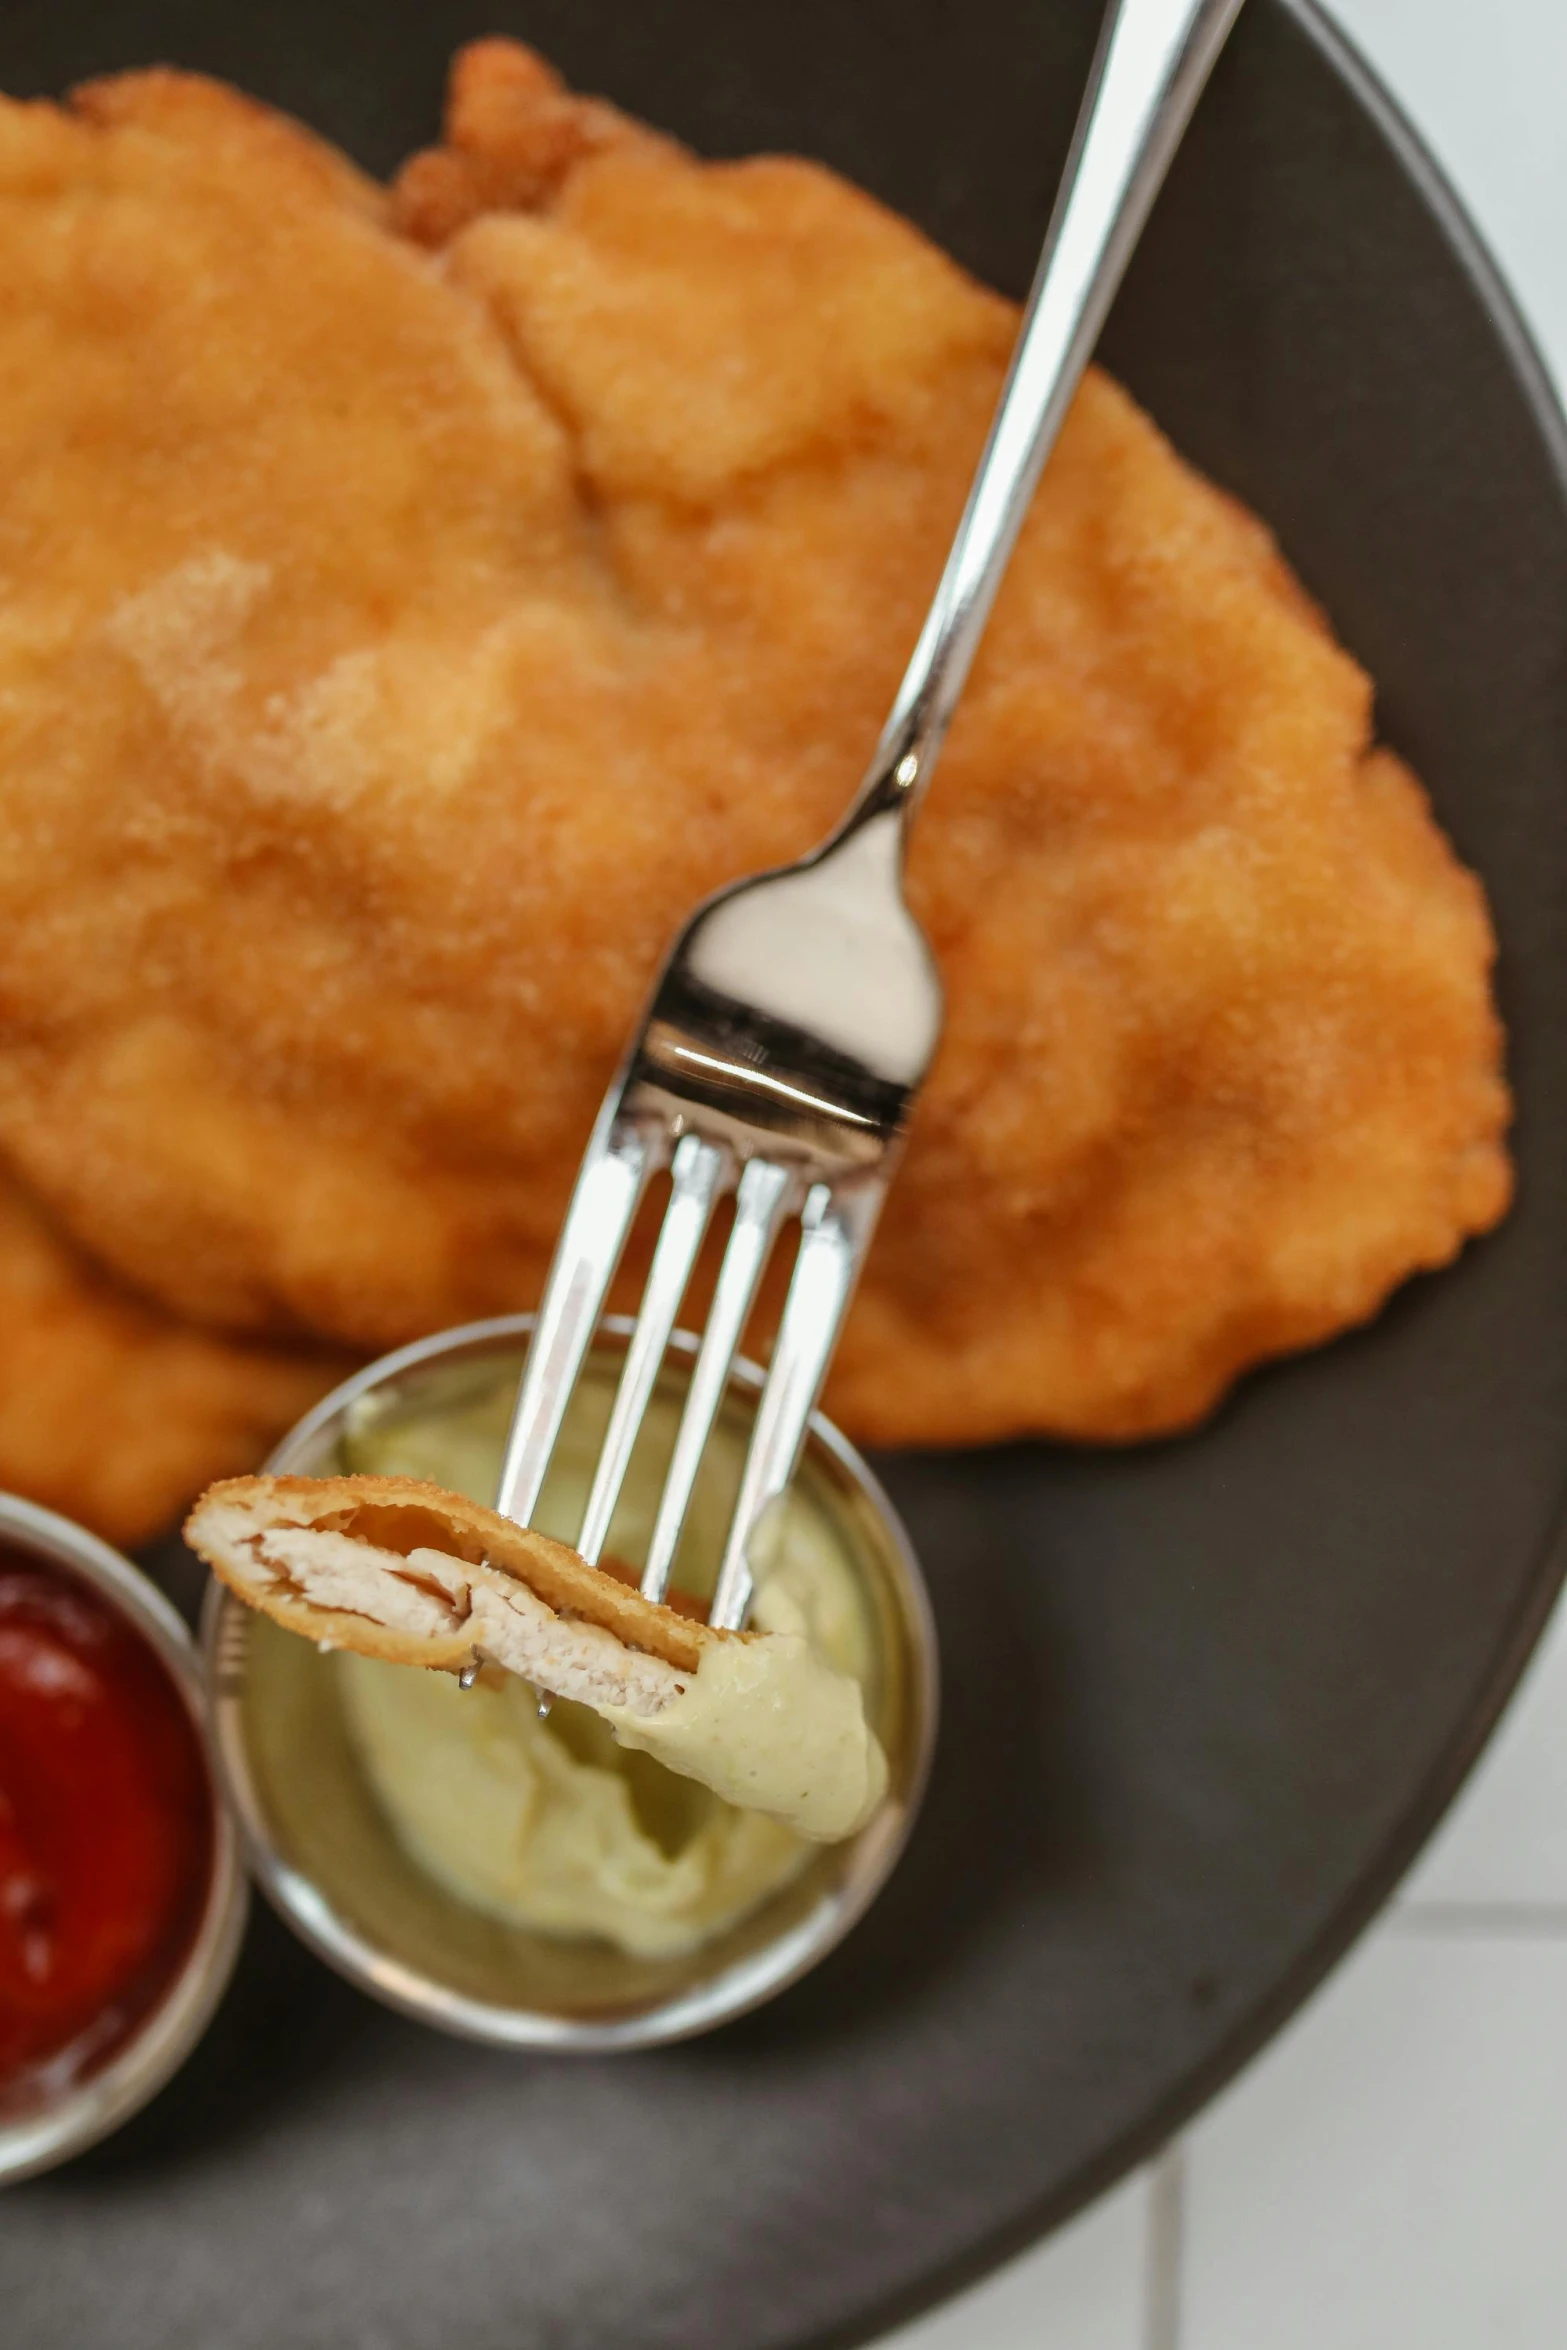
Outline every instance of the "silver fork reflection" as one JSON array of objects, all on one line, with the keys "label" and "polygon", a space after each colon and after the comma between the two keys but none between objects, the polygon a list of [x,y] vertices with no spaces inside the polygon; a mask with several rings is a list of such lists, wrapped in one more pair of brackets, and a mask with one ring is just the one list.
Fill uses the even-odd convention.
[{"label": "silver fork reflection", "polygon": [[901,890],[906,826],[929,777],[1033,492],[1143,222],[1241,0],[1119,0],[1110,10],[1008,377],[941,582],[860,791],[838,831],[800,864],[736,884],[699,908],[676,941],[589,1143],[546,1286],[508,1439],[496,1507],[525,1524],[536,1509],[570,1398],[647,1185],[667,1170],[671,1190],[576,1544],[596,1564],[701,1246],[720,1203],[733,1195],[733,1219],[654,1520],[641,1586],[651,1599],[664,1595],[707,1441],[766,1265],[785,1224],[799,1220],[799,1245],[719,1567],[709,1620],[731,1630],[744,1624],[753,1588],[748,1546],[763,1512],[787,1488],[897,1158],[914,1096],[935,1051],[943,1012],[939,978]]}]

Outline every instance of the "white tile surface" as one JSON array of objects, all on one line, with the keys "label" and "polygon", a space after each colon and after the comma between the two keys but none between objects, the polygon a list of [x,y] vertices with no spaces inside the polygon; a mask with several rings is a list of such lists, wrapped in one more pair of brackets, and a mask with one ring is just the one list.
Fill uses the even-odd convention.
[{"label": "white tile surface", "polygon": [[935,2313],[884,2339],[883,2350],[1144,2350],[1147,2186],[1141,2175],[1101,2201],[1055,2237]]},{"label": "white tile surface", "polygon": [[1421,1940],[1382,1934],[1343,1968],[1312,2008],[1188,2136],[1181,2350],[1560,2350],[1567,2333],[1567,2227],[1563,2223],[1564,2156],[1567,2152],[1567,1942],[1539,1940]]},{"label": "white tile surface", "polygon": [[1404,1885],[1402,1901],[1418,1910],[1429,1905],[1501,1904],[1522,1909],[1555,1907],[1567,1928],[1567,1615],[1560,1608],[1499,1731],[1451,1813]]}]

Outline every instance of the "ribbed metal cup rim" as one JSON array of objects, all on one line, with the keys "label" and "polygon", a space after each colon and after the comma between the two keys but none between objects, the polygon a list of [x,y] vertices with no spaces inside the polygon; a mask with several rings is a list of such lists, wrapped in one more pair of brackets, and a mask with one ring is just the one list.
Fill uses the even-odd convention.
[{"label": "ribbed metal cup rim", "polygon": [[[808,1916],[761,1949],[641,2010],[597,2020],[489,2002],[455,1990],[373,1944],[335,1907],[328,1891],[293,1865],[277,1846],[250,1765],[245,1733],[242,1670],[236,1673],[224,1628],[241,1624],[248,1610],[216,1580],[209,1586],[201,1624],[216,1764],[256,1881],[285,1922],[332,1968],[386,2005],[455,2036],[502,2048],[592,2055],[664,2045],[706,2032],[766,2002],[811,1970],[843,1939],[881,1890],[906,1843],[925,1791],[938,1722],[937,1645],[928,1597],[914,1551],[893,1505],[856,1449],[822,1413],[812,1415],[807,1440],[879,1519],[912,1663],[909,1692],[912,1742],[901,1799],[888,1801],[855,1841],[845,1878]],[[266,1467],[274,1474],[311,1474],[323,1446],[356,1400],[390,1380],[443,1359],[500,1350],[530,1336],[535,1318],[530,1312],[467,1324],[410,1344],[369,1364],[326,1396],[280,1441]],[[748,1359],[736,1358],[731,1385],[759,1394],[765,1373]],[[600,1335],[624,1340],[634,1326],[626,1316],[605,1316]],[[687,1332],[675,1332],[670,1350],[693,1356],[699,1341]]]},{"label": "ribbed metal cup rim", "polygon": [[0,1540],[78,1575],[140,1634],[163,1664],[183,1701],[206,1761],[212,1816],[211,1870],[206,1903],[187,1956],[160,2001],[128,2040],[100,2069],[39,2111],[0,2121],[0,2183],[12,2183],[42,2173],[101,2140],[147,2103],[180,2066],[205,2031],[234,1970],[249,1901],[235,1828],[222,1793],[207,1713],[204,1678],[190,1633],[170,1603],[128,1559],[69,1519],[15,1496],[0,1493]]}]

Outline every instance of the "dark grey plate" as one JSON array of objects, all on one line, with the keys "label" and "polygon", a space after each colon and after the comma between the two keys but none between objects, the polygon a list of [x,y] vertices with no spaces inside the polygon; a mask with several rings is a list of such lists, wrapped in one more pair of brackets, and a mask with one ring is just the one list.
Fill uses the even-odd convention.
[{"label": "dark grey plate", "polygon": [[[1522,1199],[1512,1222],[1450,1275],[1414,1286],[1370,1332],[1253,1381],[1200,1438],[1105,1458],[1030,1448],[887,1464],[930,1571],[944,1643],[948,1712],[928,1815],[888,1894],[837,1957],[773,2008],[704,2044],[604,2065],[509,2061],[437,2039],[356,1997],[263,1919],[218,2029],[158,2105],[93,2157],[14,2196],[0,2224],[0,2332],[26,2350],[422,2350],[446,2340],[470,2350],[765,2350],[861,2340],[1047,2228],[1154,2146],[1281,2022],[1387,1893],[1473,1758],[1554,1596],[1567,1442],[1567,1226],[1555,1182],[1567,1152],[1567,499],[1558,426],[1509,305],[1410,136],[1318,18],[1280,0],[1252,0],[1113,318],[1108,356],[1192,457],[1257,505],[1382,687],[1382,726],[1418,767],[1496,904],[1521,1115]],[[35,91],[156,55],[209,66],[287,104],[383,167],[431,129],[448,48],[499,21],[531,35],[575,76],[716,152],[777,144],[823,155],[916,216],[984,276],[1022,288],[1085,70],[1096,8],[1021,0],[426,0],[391,14],[383,1],[15,0],[0,18],[0,86]]]}]

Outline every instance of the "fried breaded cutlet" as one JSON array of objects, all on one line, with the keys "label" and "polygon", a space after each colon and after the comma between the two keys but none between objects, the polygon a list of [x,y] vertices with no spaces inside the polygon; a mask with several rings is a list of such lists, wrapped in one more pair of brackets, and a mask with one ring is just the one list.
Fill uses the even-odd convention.
[{"label": "fried breaded cutlet", "polygon": [[19,1187],[0,1173],[0,1485],[70,1515],[110,1541],[131,1548],[160,1532],[210,1479],[254,1465],[288,1427],[345,1373],[347,1365],[328,1356],[230,1340],[189,1327],[131,1295],[96,1270],[56,1232]]},{"label": "fried breaded cutlet", "polygon": [[[668,938],[700,895],[820,839],[856,786],[932,590],[1001,379],[1017,314],[865,195],[807,161],[704,162],[565,90],[526,51],[488,42],[457,60],[447,140],[383,195],[303,133],[218,86],[157,72],[0,112],[0,1141],[55,1218],[149,1296],[210,1327],[374,1346],[535,1299],[590,1121]],[[950,1022],[836,1367],[828,1402],[854,1434],[881,1442],[1135,1436],[1188,1424],[1249,1364],[1352,1325],[1504,1213],[1510,1184],[1488,912],[1405,767],[1373,743],[1371,684],[1302,593],[1260,523],[1192,472],[1116,385],[1091,373],[1050,464],[914,840],[910,892],[945,972]]]}]

